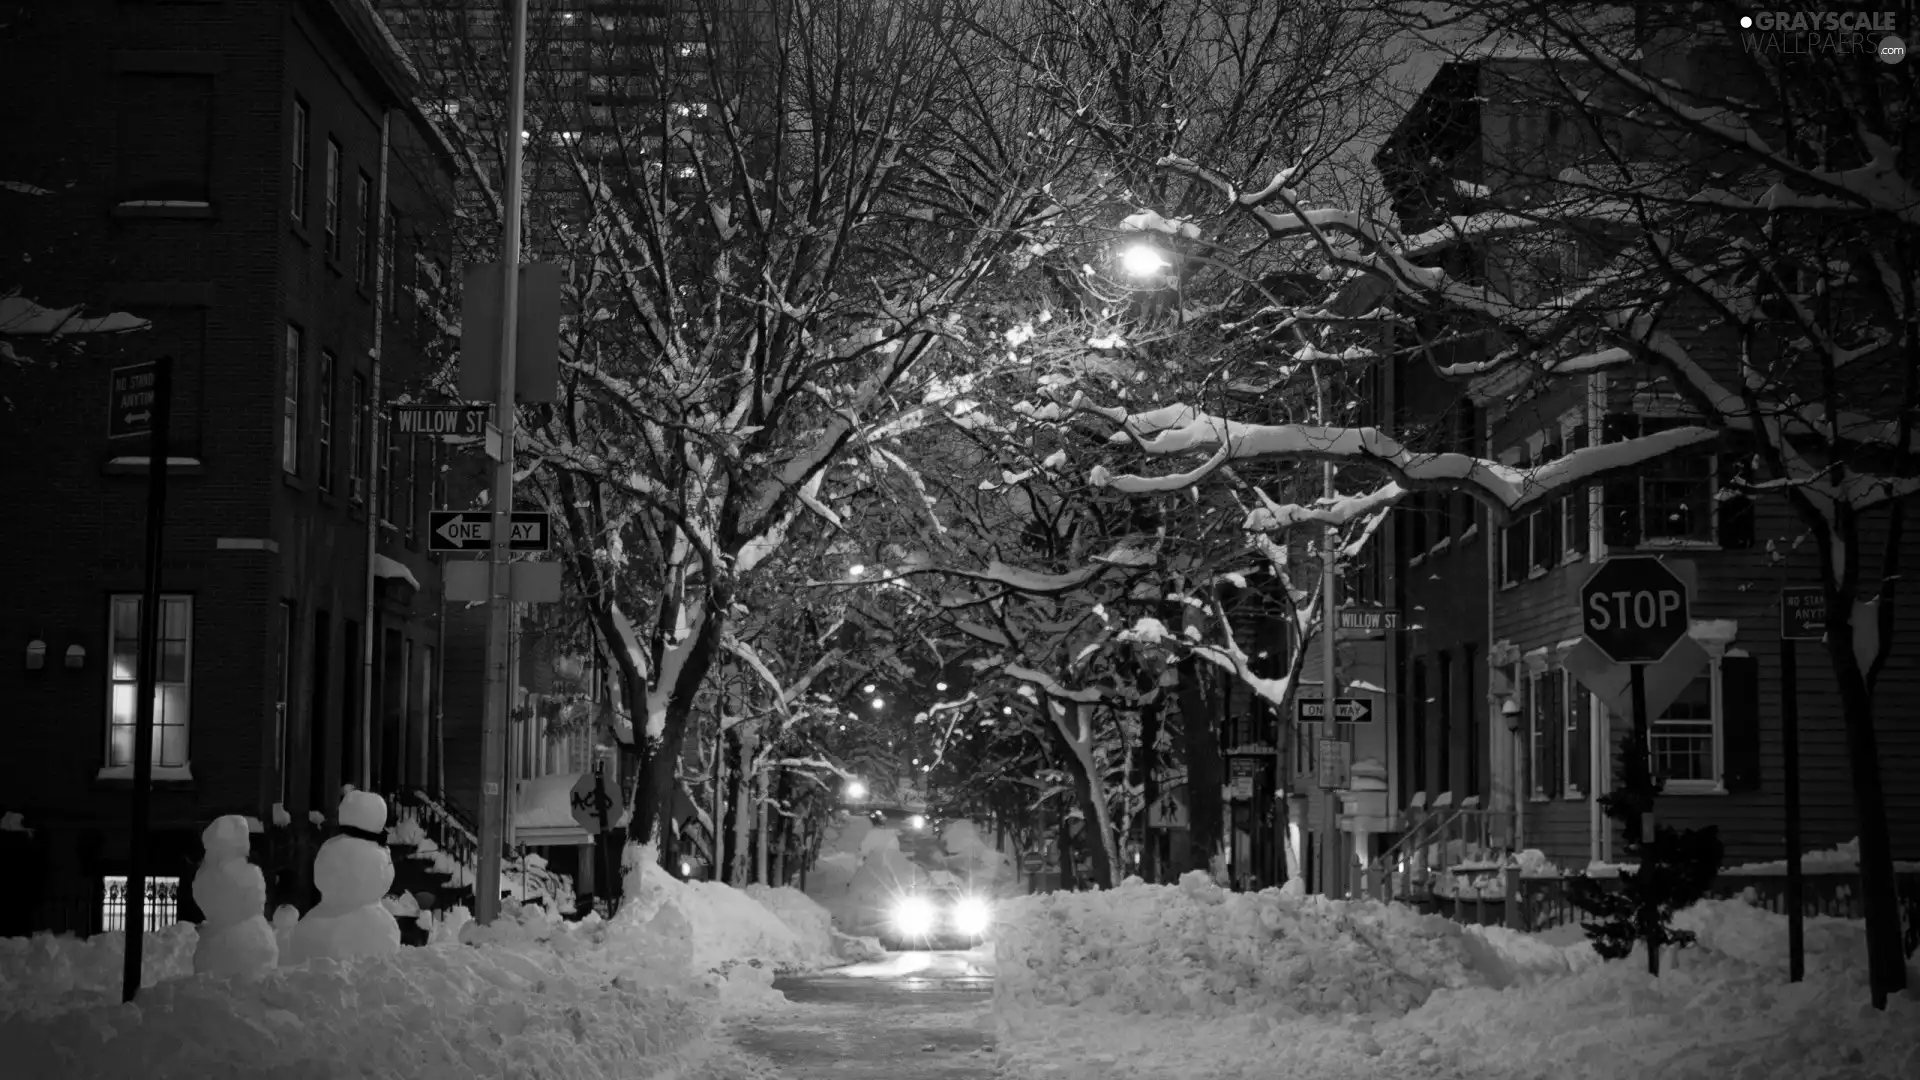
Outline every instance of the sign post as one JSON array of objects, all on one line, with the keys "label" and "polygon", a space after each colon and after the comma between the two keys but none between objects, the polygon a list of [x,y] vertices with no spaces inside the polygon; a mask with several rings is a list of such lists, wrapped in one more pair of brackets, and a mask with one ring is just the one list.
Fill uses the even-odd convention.
[{"label": "sign post", "polygon": [[[500,870],[507,825],[502,783],[506,779],[508,717],[512,684],[511,645],[513,608],[510,599],[510,513],[513,503],[516,376],[521,245],[523,139],[508,137],[504,181],[499,352],[497,369],[496,422],[501,433],[501,457],[493,463],[493,480],[488,509],[493,522],[489,544],[490,580],[482,711],[482,799],[474,899],[476,920],[484,926],[495,920],[500,906]],[[508,132],[521,132],[525,122],[527,0],[513,0],[511,7],[511,45]]]},{"label": "sign post", "polygon": [[[1644,666],[1663,661],[1690,629],[1690,599],[1687,585],[1656,557],[1628,556],[1605,559],[1580,588],[1584,635],[1614,663],[1628,665],[1630,702],[1634,735],[1631,753],[1649,754],[1650,741]],[[1654,843],[1656,830],[1650,795],[1657,793],[1658,784],[1652,784],[1638,824],[1638,845],[1644,849]],[[1659,956],[1657,947],[1648,942],[1648,972],[1658,975]],[[1648,767],[1644,760],[1625,770],[1628,776],[1643,775]]]},{"label": "sign post", "polygon": [[1781,672],[1785,832],[1790,982],[1802,982],[1804,975],[1804,902],[1799,775],[1796,641],[1820,641],[1825,635],[1825,589],[1818,587],[1795,587],[1781,590]]},{"label": "sign post", "polygon": [[[138,434],[143,422],[150,423],[148,501],[145,534],[145,570],[139,626],[139,650],[136,664],[135,729],[127,885],[125,949],[123,975],[123,1002],[133,1002],[142,981],[143,932],[146,915],[147,870],[154,713],[160,648],[158,641],[163,622],[160,616],[164,513],[169,436],[172,357],[162,356],[151,364],[151,415],[143,421],[129,417],[123,420],[119,408],[109,422],[122,421],[121,434]],[[116,406],[118,401],[121,370],[114,373]]]}]

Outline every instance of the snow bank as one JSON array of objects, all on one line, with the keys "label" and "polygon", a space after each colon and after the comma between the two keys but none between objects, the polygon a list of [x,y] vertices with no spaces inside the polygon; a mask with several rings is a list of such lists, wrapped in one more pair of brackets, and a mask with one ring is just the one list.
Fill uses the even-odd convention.
[{"label": "snow bank", "polygon": [[[1857,873],[1859,869],[1858,847],[1860,842],[1856,838],[1831,848],[1805,852],[1801,859],[1803,872],[1809,874],[1834,874]],[[1786,860],[1750,863],[1723,869],[1721,873],[1760,876],[1783,876],[1787,873]],[[1920,862],[1895,861],[1896,872],[1920,872]]]},{"label": "snow bank", "polygon": [[1374,1080],[1382,1076],[1474,1076],[1478,1080],[1789,1080],[1907,1080],[1920,1075],[1920,993],[1896,1001],[1882,1014],[1867,1006],[1863,931],[1856,921],[1809,919],[1807,981],[1786,982],[1785,918],[1734,901],[1707,901],[1679,914],[1676,923],[1699,934],[1700,946],[1664,957],[1663,977],[1648,977],[1642,957],[1604,964],[1567,928],[1536,936],[1495,928],[1463,928],[1375,902],[1224,893],[1194,873],[1175,888],[1130,884],[1108,893],[1052,894],[1010,904],[1000,927],[994,1004],[1005,1076],[1084,1080],[1192,1075],[1198,1061],[1209,1078],[1267,1078],[1283,1060],[1286,1073],[1326,1080]]},{"label": "snow bank", "polygon": [[1033,1004],[1096,1004],[1116,1011],[1211,1016],[1258,1011],[1287,1015],[1306,1013],[1405,1013],[1441,987],[1465,987],[1486,981],[1473,970],[1460,925],[1399,906],[1287,896],[1274,889],[1255,894],[1224,892],[1199,871],[1192,871],[1176,887],[1144,885],[1135,879],[1108,893],[1048,893],[1007,902],[996,929],[996,1009],[1008,1017]]},{"label": "snow bank", "polygon": [[[125,934],[111,931],[83,939],[68,935],[37,934],[29,938],[0,938],[0,1015],[26,1009],[55,1009],[105,998],[118,1001],[121,993],[125,952]],[[198,941],[197,927],[189,922],[142,934],[142,986],[152,986],[163,981],[192,974],[192,956]]]},{"label": "snow bank", "polygon": [[839,959],[835,947],[835,933],[830,912],[796,888],[786,886],[775,888],[752,883],[745,888],[746,895],[770,912],[792,932],[800,954],[808,966],[830,966]]},{"label": "snow bank", "polygon": [[[781,971],[806,970],[833,963],[832,942],[808,936],[817,931],[811,923],[799,933],[750,894],[716,882],[681,882],[659,866],[651,851],[637,846],[628,848],[624,863],[624,899],[612,922],[617,927],[639,928],[663,917],[674,931],[647,935],[654,939],[683,935],[687,964],[692,972],[725,972],[740,964],[764,966]],[[783,897],[775,902],[793,907],[795,899]],[[787,893],[805,900],[792,890],[768,890]]]},{"label": "snow bank", "polygon": [[450,943],[346,961],[318,960],[246,982],[205,975],[171,979],[144,990],[133,1006],[110,1000],[0,1016],[0,1053],[12,1075],[72,1078],[112,1077],[423,1078],[524,1075],[585,1080],[681,1076],[709,1064],[714,990],[626,968],[618,952],[588,948],[603,926],[555,933],[545,940],[503,933],[475,947]]}]

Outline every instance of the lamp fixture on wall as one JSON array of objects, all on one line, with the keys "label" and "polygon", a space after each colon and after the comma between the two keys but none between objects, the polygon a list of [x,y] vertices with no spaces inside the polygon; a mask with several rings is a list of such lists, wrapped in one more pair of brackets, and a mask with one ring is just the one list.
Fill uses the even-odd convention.
[{"label": "lamp fixture on wall", "polygon": [[36,638],[28,643],[26,651],[26,658],[25,665],[27,670],[40,670],[44,668],[47,649],[46,641]]},{"label": "lamp fixture on wall", "polygon": [[84,666],[86,651],[82,645],[72,643],[67,650],[65,656],[65,664],[68,669],[78,670]]},{"label": "lamp fixture on wall", "polygon": [[1510,732],[1518,732],[1521,725],[1520,718],[1523,711],[1515,698],[1509,697],[1502,703],[1500,711],[1502,716],[1506,719]]}]

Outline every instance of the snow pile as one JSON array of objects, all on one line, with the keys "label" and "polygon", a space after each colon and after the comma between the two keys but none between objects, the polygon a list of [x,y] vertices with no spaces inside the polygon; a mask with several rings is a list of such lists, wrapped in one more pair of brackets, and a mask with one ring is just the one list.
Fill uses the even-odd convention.
[{"label": "snow pile", "polygon": [[1279,892],[1227,895],[1192,873],[1176,888],[1129,884],[1109,893],[1042,895],[1011,905],[999,932],[995,1006],[1004,1076],[1081,1080],[1195,1075],[1196,1062],[1210,1080],[1270,1078],[1281,1060],[1287,1073],[1334,1080],[1405,1076],[1474,1076],[1478,1080],[1775,1080],[1907,1080],[1920,1075],[1920,992],[1895,1000],[1884,1014],[1867,1005],[1863,930],[1857,921],[1809,919],[1807,981],[1786,982],[1786,919],[1738,901],[1707,901],[1680,913],[1675,923],[1699,934],[1699,947],[1664,954],[1661,978],[1646,975],[1644,956],[1603,964],[1571,928],[1533,936],[1498,928],[1449,928],[1399,907],[1283,897]]},{"label": "snow pile", "polygon": [[[759,964],[778,970],[805,970],[831,962],[831,944],[820,950],[818,941],[807,942],[780,918],[745,892],[714,882],[681,882],[659,866],[650,849],[629,846],[625,859],[624,899],[612,922],[617,927],[643,927],[660,917],[685,939],[687,964],[693,972],[724,972],[737,964]],[[672,935],[650,932],[647,937],[658,940]]]},{"label": "snow pile", "polygon": [[838,958],[831,915],[828,910],[797,889],[785,886],[776,888],[752,883],[745,888],[746,895],[770,912],[792,932],[800,952],[810,966],[826,966],[835,963]]},{"label": "snow pile", "polygon": [[[1859,869],[1859,842],[1856,838],[1832,848],[1805,852],[1801,858],[1803,872],[1809,874],[1846,874],[1857,873]],[[1766,876],[1785,875],[1787,871],[1786,860],[1750,863],[1721,870],[1723,874]],[[1896,872],[1920,872],[1920,862],[1895,861]]]},{"label": "snow pile", "polygon": [[[29,938],[0,938],[0,1014],[29,1009],[54,1010],[79,1002],[88,1002],[108,997],[118,1002],[122,986],[126,936],[118,932],[100,933],[84,939],[42,932]],[[198,942],[197,928],[189,922],[142,934],[142,986],[152,986],[162,981],[192,974],[192,958]]]},{"label": "snow pile", "polygon": [[76,1078],[245,1076],[262,1078],[540,1076],[554,1078],[633,1078],[681,1076],[695,1059],[706,1057],[712,1012],[692,988],[645,984],[628,973],[589,960],[592,954],[521,940],[476,948],[450,944],[277,969],[254,981],[198,976],[171,980],[145,990],[131,1007],[105,1002],[46,1016],[11,1015],[0,1020],[0,1055],[19,1076]]},{"label": "snow pile", "polygon": [[1440,987],[1465,987],[1484,980],[1472,970],[1461,927],[1444,919],[1370,901],[1344,902],[1284,895],[1276,889],[1254,894],[1224,892],[1199,871],[1190,871],[1176,887],[1144,885],[1135,880],[1107,893],[1051,893],[1005,903],[996,931],[996,1010],[1008,1018],[1034,1004],[1094,1004],[1120,1012],[1212,1016],[1259,1011],[1283,1015],[1306,1013],[1406,1013]]},{"label": "snow pile", "polygon": [[947,856],[944,868],[972,884],[977,889],[999,892],[1007,891],[1001,886],[1020,886],[1019,878],[1013,854],[996,849],[989,837],[983,835],[975,822],[963,819],[946,823],[940,837]]}]

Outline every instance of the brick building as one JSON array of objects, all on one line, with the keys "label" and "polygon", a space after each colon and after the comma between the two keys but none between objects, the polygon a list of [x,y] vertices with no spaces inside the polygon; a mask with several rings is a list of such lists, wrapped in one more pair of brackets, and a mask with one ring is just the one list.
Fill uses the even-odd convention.
[{"label": "brick building", "polygon": [[422,534],[447,456],[438,444],[388,439],[382,402],[419,388],[425,374],[418,296],[446,266],[439,245],[450,193],[451,156],[414,105],[411,70],[363,0],[242,1],[164,4],[90,0],[31,8],[0,43],[9,100],[60,103],[20,113],[8,136],[1,281],[31,284],[30,293],[110,305],[151,319],[151,330],[88,342],[50,362],[0,367],[0,390],[10,402],[0,440],[15,515],[0,535],[0,552],[17,573],[0,606],[10,662],[0,677],[15,742],[0,762],[0,810],[21,814],[13,898],[5,930],[112,925],[108,881],[126,872],[135,640],[140,601],[148,444],[144,438],[109,439],[104,406],[112,367],[165,354],[176,361],[163,568],[162,668],[156,715],[151,872],[160,878],[189,879],[204,825],[219,814],[246,813],[265,826],[254,845],[279,901],[307,903],[311,852],[345,782],[382,791],[435,786],[443,605]]}]

